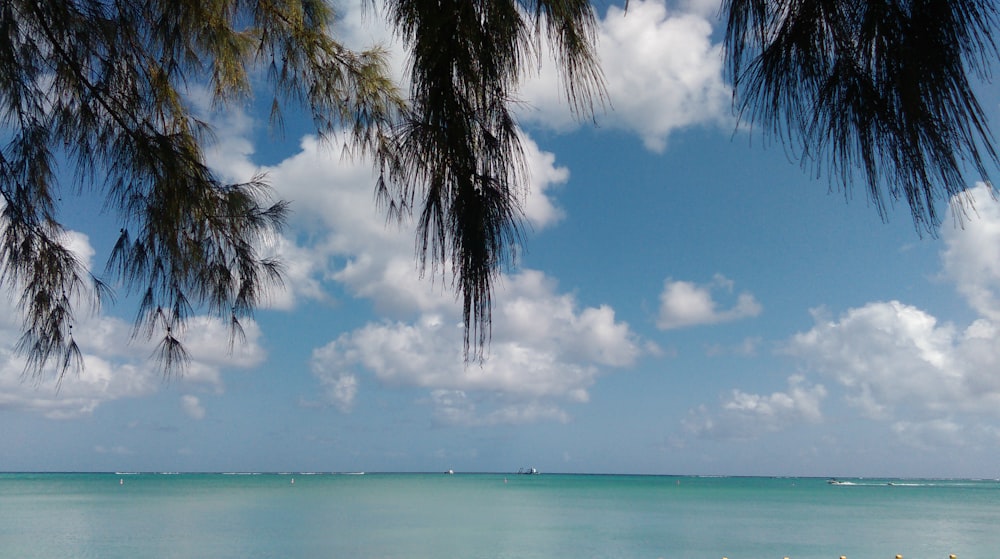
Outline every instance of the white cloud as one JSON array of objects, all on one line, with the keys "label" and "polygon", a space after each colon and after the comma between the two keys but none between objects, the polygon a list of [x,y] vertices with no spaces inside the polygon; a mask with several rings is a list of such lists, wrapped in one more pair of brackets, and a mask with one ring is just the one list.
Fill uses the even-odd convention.
[{"label": "white cloud", "polygon": [[786,349],[790,354],[800,357],[809,369],[832,377],[848,390],[848,402],[858,407],[870,418],[894,418],[897,408],[905,408],[910,412],[938,415],[960,411],[996,414],[1000,411],[1000,378],[995,373],[1000,357],[1000,338],[994,325],[983,318],[962,331],[950,324],[939,324],[934,317],[915,307],[892,301],[871,303],[859,308],[851,309],[835,320],[826,319],[820,311],[813,312],[817,323],[810,331],[793,336]]},{"label": "white cloud", "polygon": [[206,412],[198,397],[193,395],[183,395],[181,398],[181,407],[185,414],[191,418],[197,420],[204,419]]},{"label": "white cloud", "polygon": [[[731,90],[723,79],[723,58],[721,44],[712,42],[712,24],[719,12],[719,0],[685,0],[669,7],[661,0],[630,0],[627,14],[614,5],[598,20],[597,49],[609,96],[609,106],[595,115],[599,127],[637,133],[649,150],[663,151],[672,131],[699,125],[721,125],[732,129]],[[521,119],[559,131],[570,130],[590,121],[577,119],[571,114],[551,51],[543,39],[542,43],[543,61],[537,75],[530,72],[517,95],[523,102],[518,112]],[[338,36],[353,48],[364,48],[379,43],[388,49],[390,69],[405,91],[408,87],[407,54],[378,7],[361,7],[361,2],[351,1],[345,5],[337,29]]]},{"label": "white cloud", "polygon": [[386,20],[384,7],[375,3],[362,0],[345,0],[338,2],[339,14],[334,26],[334,35],[347,47],[358,51],[370,49],[374,47],[381,48],[385,53],[390,70],[390,75],[394,76],[404,91],[408,89],[409,77],[406,52],[392,27]]},{"label": "white cloud", "polygon": [[728,400],[722,403],[718,410],[712,411],[705,406],[692,410],[683,425],[687,432],[698,437],[717,439],[753,439],[764,433],[780,431],[803,422],[817,423],[822,420],[821,404],[828,393],[823,385],[811,385],[801,375],[794,375],[788,378],[788,391],[762,395],[733,390]]},{"label": "white cloud", "polygon": [[189,97],[217,130],[222,132],[214,137],[214,141],[205,153],[206,162],[215,172],[219,173],[221,179],[234,183],[241,183],[249,180],[261,171],[250,159],[256,150],[249,138],[255,125],[254,117],[239,109],[234,109],[224,112],[212,110],[211,94],[207,89],[195,87],[189,88]]},{"label": "white cloud", "polygon": [[[564,420],[567,414],[552,401],[586,402],[589,388],[604,368],[631,365],[642,351],[628,325],[617,321],[610,306],[580,307],[571,295],[559,293],[554,281],[538,271],[525,270],[498,278],[493,303],[492,337],[488,361],[466,365],[462,351],[461,309],[450,284],[451,273],[446,268],[421,279],[415,260],[413,222],[388,223],[373,203],[374,175],[366,162],[347,160],[309,136],[301,141],[301,152],[266,170],[280,197],[293,201],[293,230],[287,240],[295,237],[297,259],[310,262],[308,270],[291,283],[281,305],[287,309],[300,297],[317,297],[317,291],[336,283],[354,297],[369,299],[385,320],[345,333],[313,353],[312,371],[324,389],[326,401],[349,412],[361,387],[359,372],[371,373],[383,385],[419,387],[429,390],[462,391],[477,398],[490,394],[488,405],[479,404],[473,423],[520,422],[542,418]],[[530,138],[522,137],[530,172],[521,202],[528,225],[536,231],[558,222],[564,215],[549,193],[569,178],[567,170],[556,165],[554,155],[541,151]]]},{"label": "white cloud", "polygon": [[76,257],[83,266],[88,270],[93,270],[93,259],[95,252],[89,241],[89,237],[82,233],[75,231],[69,230],[64,232],[62,242]]},{"label": "white cloud", "polygon": [[[67,419],[91,414],[99,406],[106,401],[147,395],[155,391],[159,385],[158,376],[151,366],[146,366],[136,356],[137,347],[123,344],[130,336],[130,329],[118,319],[104,317],[80,317],[74,324],[74,337],[83,352],[83,370],[69,370],[61,377],[52,366],[36,376],[25,376],[25,358],[13,352],[13,341],[19,337],[21,325],[17,318],[21,315],[9,302],[9,297],[0,296],[0,313],[8,318],[0,328],[0,338],[6,341],[0,352],[0,407],[31,411],[52,419]],[[114,342],[109,341],[110,336],[119,336]],[[145,356],[151,354],[151,348],[146,348]]]},{"label": "white cloud", "polygon": [[[0,408],[19,409],[41,414],[52,419],[68,419],[89,415],[103,403],[119,399],[143,397],[156,392],[163,386],[163,375],[153,355],[155,342],[132,339],[132,325],[120,319],[100,314],[91,316],[79,311],[73,326],[73,336],[83,355],[83,370],[77,371],[70,370],[60,379],[58,372],[50,368],[36,378],[24,377],[25,359],[11,350],[21,331],[20,315],[11,302],[10,290],[0,296],[0,342]],[[186,384],[206,384],[218,391],[222,390],[221,370],[230,367],[250,367],[260,363],[265,355],[259,344],[260,331],[254,320],[245,321],[246,343],[236,343],[230,355],[226,328],[219,319],[197,316],[191,319],[184,331],[179,333],[191,358],[191,363],[185,374],[172,378],[176,382]],[[69,246],[87,264],[95,252],[85,235],[70,231],[67,235]]]},{"label": "white cloud", "polygon": [[975,210],[959,225],[952,219],[941,230],[946,248],[941,252],[942,276],[953,281],[957,290],[981,317],[964,328],[938,319],[926,311],[898,301],[871,302],[831,319],[823,309],[813,310],[814,327],[792,337],[784,348],[787,353],[800,359],[805,371],[819,373],[835,380],[846,392],[846,401],[867,417],[891,421],[891,429],[901,443],[923,450],[959,445],[973,445],[996,439],[996,429],[986,426],[970,427],[975,417],[1000,417],[1000,325],[1000,205],[982,184],[961,195],[962,200],[975,199]]},{"label": "white cloud", "polygon": [[268,245],[262,249],[262,254],[279,259],[283,266],[281,285],[267,287],[260,306],[263,308],[288,311],[294,309],[300,299],[326,304],[333,301],[322,280],[330,274],[326,261],[315,258],[312,251],[299,245],[284,236],[280,235],[269,241]]},{"label": "white cloud", "polygon": [[38,413],[50,419],[69,419],[91,414],[96,408],[106,401],[147,395],[154,392],[158,383],[147,372],[130,365],[114,365],[108,361],[89,355],[84,358],[85,369],[78,373],[68,372],[60,383],[53,371],[43,378],[27,379],[23,377],[23,359],[13,356],[10,351],[6,350],[0,352],[0,360],[4,364],[0,368],[0,408],[18,409]]},{"label": "white cloud", "polygon": [[185,382],[210,384],[220,391],[222,387],[222,368],[253,368],[265,360],[266,354],[259,343],[262,333],[256,321],[249,319],[241,320],[243,337],[231,338],[229,326],[217,318],[202,315],[191,318],[180,335],[191,361],[182,378]]},{"label": "white cloud", "polygon": [[[662,0],[632,0],[626,14],[618,6],[611,6],[599,23],[598,52],[612,106],[608,111],[597,115],[598,124],[602,127],[631,131],[639,135],[650,150],[663,152],[670,134],[675,130],[696,125],[729,123],[732,93],[721,77],[723,60],[721,45],[711,43],[712,28],[707,1],[695,0],[686,5],[687,12],[669,10]],[[546,61],[541,75],[527,81],[521,91],[527,108],[521,115],[527,120],[562,130],[578,126],[564,99],[554,63]]]},{"label": "white cloud", "polygon": [[345,372],[343,368],[338,368],[335,363],[341,360],[339,356],[333,355],[327,346],[314,351],[311,366],[312,372],[319,380],[324,389],[327,400],[341,411],[346,413],[352,410],[358,390],[359,381],[356,375]]},{"label": "white cloud", "polygon": [[941,254],[945,276],[955,283],[957,290],[979,314],[995,322],[1000,321],[1000,205],[992,196],[988,186],[980,184],[966,192],[974,202],[971,206],[966,204],[970,211],[969,217],[958,224],[952,216],[941,229],[941,235],[947,247]]},{"label": "white cloud", "polygon": [[[507,278],[495,297],[493,336],[485,363],[463,363],[461,330],[456,307],[446,314],[425,313],[414,323],[398,322],[372,323],[342,336],[314,352],[312,368],[322,384],[329,385],[358,369],[369,371],[384,385],[421,387],[449,398],[432,398],[440,417],[452,422],[465,417],[468,424],[527,421],[541,419],[565,420],[567,414],[552,403],[560,401],[581,403],[589,400],[589,390],[604,368],[631,365],[641,352],[627,324],[616,322],[610,307],[578,309],[572,296],[555,292],[555,284],[541,273],[530,270]],[[474,394],[484,399],[479,406],[470,406],[464,396]]]},{"label": "white cloud", "polygon": [[757,302],[753,295],[745,292],[739,294],[733,306],[725,310],[718,310],[718,304],[713,297],[713,291],[720,290],[732,294],[734,283],[721,275],[716,275],[711,284],[701,285],[690,282],[665,280],[664,289],[660,296],[660,307],[657,325],[661,330],[700,325],[723,323],[759,315],[763,307]]},{"label": "white cloud", "polygon": [[[450,273],[440,273],[424,282],[419,278],[414,241],[414,225],[409,219],[400,224],[388,222],[374,202],[375,177],[368,161],[342,158],[337,150],[312,137],[302,139],[300,152],[276,166],[265,169],[279,197],[292,201],[294,234],[298,242],[283,238],[277,248],[289,267],[284,293],[274,295],[272,306],[289,309],[301,298],[327,299],[328,282],[338,282],[354,296],[372,299],[380,312],[394,317],[420,311],[439,311],[454,304],[453,293],[442,278],[450,278]],[[551,191],[569,179],[568,170],[556,166],[554,155],[541,151],[530,138],[523,137],[523,144],[529,173],[520,199],[526,222],[534,232],[551,226],[563,218],[563,213],[550,196]]]},{"label": "white cloud", "polygon": [[[24,377],[24,359],[8,349],[0,350],[0,408],[11,408],[32,411],[53,419],[66,419],[89,415],[103,403],[119,399],[143,397],[156,392],[164,386],[163,375],[154,357],[152,344],[144,342],[128,343],[131,326],[115,318],[95,317],[76,325],[75,336],[83,354],[84,365],[81,371],[68,371],[60,380],[57,371],[48,370],[36,379]],[[236,345],[232,356],[228,355],[224,335],[212,338],[185,338],[186,345],[192,359],[184,374],[172,377],[172,382],[183,384],[207,384],[217,391],[224,389],[221,374],[223,368],[254,366],[264,355],[257,343],[259,331],[253,323],[247,325],[247,345]],[[222,328],[217,320],[197,317],[189,333],[208,332],[212,336]]]},{"label": "white cloud", "polygon": [[522,138],[524,154],[528,164],[529,185],[527,195],[523,201],[522,208],[526,221],[536,230],[541,230],[557,223],[563,219],[565,215],[562,209],[558,207],[549,195],[553,190],[567,182],[569,178],[569,170],[565,167],[555,166],[555,154],[542,151],[534,141],[525,136]]}]

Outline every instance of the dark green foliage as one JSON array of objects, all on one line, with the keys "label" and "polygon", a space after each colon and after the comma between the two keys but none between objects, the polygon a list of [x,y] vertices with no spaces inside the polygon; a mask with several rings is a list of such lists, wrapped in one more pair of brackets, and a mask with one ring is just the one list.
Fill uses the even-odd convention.
[{"label": "dark green foliage", "polygon": [[472,350],[481,358],[489,335],[493,282],[498,271],[513,260],[521,238],[521,201],[525,194],[525,164],[512,108],[517,84],[537,58],[537,42],[544,36],[554,45],[570,101],[579,110],[590,111],[594,96],[603,97],[603,86],[594,51],[596,21],[587,0],[564,0],[523,3],[512,0],[387,0],[388,17],[411,51],[411,113],[398,134],[399,160],[387,171],[388,179],[379,192],[392,213],[402,214],[417,210],[418,252],[425,267],[450,263],[454,284],[463,301],[466,358]]},{"label": "dark green foliage", "polygon": [[[97,303],[104,288],[67,250],[58,212],[57,160],[71,163],[79,186],[101,196],[122,230],[106,269],[141,299],[134,334],[161,337],[159,359],[168,370],[185,361],[179,331],[191,313],[205,309],[230,322],[235,337],[268,286],[280,281],[280,264],[259,255],[260,241],[280,229],[288,207],[269,201],[263,176],[241,184],[223,184],[205,165],[202,147],[212,131],[196,117],[188,87],[206,87],[214,109],[245,101],[255,91],[250,72],[262,68],[273,93],[272,123],[279,123],[284,102],[307,106],[321,133],[346,128],[351,150],[372,156],[382,173],[376,191],[391,216],[415,215],[421,271],[448,274],[463,302],[466,356],[482,357],[490,335],[491,297],[497,273],[514,260],[521,238],[526,164],[512,110],[519,81],[537,64],[543,40],[553,47],[569,103],[586,115],[605,94],[595,52],[596,18],[587,0],[389,0],[379,5],[410,51],[410,104],[405,106],[386,74],[380,50],[357,53],[340,46],[328,33],[333,16],[325,0],[10,0],[0,3],[0,124],[7,142],[0,150],[0,228],[0,282],[19,291],[25,322],[20,344],[35,375],[53,363],[63,372],[81,358],[71,333],[74,305],[89,292]],[[967,74],[984,75],[997,58],[997,8],[992,0],[727,0],[726,50],[740,113],[799,152],[804,164],[826,172],[847,191],[858,173],[867,184],[870,198],[884,217],[891,200],[906,199],[919,230],[934,232],[939,221],[935,203],[965,190],[969,171],[983,180],[1000,161]]]},{"label": "dark green foliage", "polygon": [[346,126],[355,147],[384,158],[384,140],[395,114],[402,106],[379,52],[354,53],[337,44],[327,33],[333,14],[323,0],[11,0],[0,3],[0,124],[9,140],[0,153],[0,194],[3,198],[0,249],[3,283],[20,291],[19,307],[24,313],[24,332],[18,346],[28,357],[28,370],[38,376],[51,362],[62,374],[81,357],[72,335],[74,302],[89,293],[96,304],[105,288],[68,252],[58,214],[57,160],[73,164],[79,186],[104,197],[107,210],[119,218],[121,231],[106,269],[140,298],[135,334],[151,337],[161,333],[159,360],[169,372],[187,358],[178,338],[186,319],[197,309],[206,309],[230,323],[234,337],[241,334],[240,321],[258,305],[266,287],[279,281],[280,264],[259,255],[263,239],[281,229],[288,208],[284,202],[271,203],[262,176],[242,184],[223,184],[205,165],[202,148],[211,130],[196,118],[188,87],[206,87],[216,108],[246,100],[252,92],[250,71],[263,68],[275,94],[275,108],[286,100],[307,105],[322,132]]}]

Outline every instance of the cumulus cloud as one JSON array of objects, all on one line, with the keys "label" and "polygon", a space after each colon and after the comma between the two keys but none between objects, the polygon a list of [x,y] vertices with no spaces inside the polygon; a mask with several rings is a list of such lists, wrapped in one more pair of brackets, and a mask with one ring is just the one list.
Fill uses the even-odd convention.
[{"label": "cumulus cloud", "polygon": [[76,231],[68,230],[63,233],[62,243],[72,252],[80,263],[87,269],[93,269],[93,259],[95,252],[87,235]]},{"label": "cumulus cloud", "polygon": [[[347,160],[315,138],[305,137],[298,153],[265,170],[281,198],[291,200],[296,217],[291,235],[282,241],[295,249],[298,261],[307,260],[311,266],[291,281],[281,306],[290,307],[303,298],[313,298],[327,289],[342,289],[352,297],[368,299],[385,319],[342,334],[314,352],[311,367],[329,404],[349,413],[367,373],[383,385],[418,387],[435,394],[464,393],[479,403],[461,415],[439,398],[429,398],[438,419],[467,417],[470,424],[566,419],[566,413],[553,402],[586,402],[589,388],[606,369],[630,365],[641,354],[641,345],[627,324],[616,320],[614,310],[608,306],[582,307],[571,294],[560,293],[554,280],[539,271],[525,270],[500,276],[493,300],[492,337],[486,362],[465,364],[462,345],[461,308],[452,289],[449,266],[421,278],[415,258],[413,222],[388,223],[373,203],[374,176],[368,162]],[[550,193],[569,178],[569,172],[525,135],[522,139],[528,163],[527,184],[521,199],[525,220],[534,232],[549,227],[565,217]]]},{"label": "cumulus cloud", "polygon": [[[929,411],[945,411],[957,406],[985,409],[995,405],[1000,381],[986,391],[969,391],[969,380],[980,375],[968,361],[962,349],[967,344],[977,345],[983,334],[980,323],[962,332],[950,324],[938,324],[937,319],[918,308],[895,301],[871,303],[848,311],[835,320],[825,318],[822,311],[814,311],[815,325],[811,330],[795,335],[785,350],[802,359],[808,368],[834,378],[848,390],[848,400],[871,418],[891,418],[895,406],[921,407]],[[995,359],[995,355],[985,355],[986,359]]]},{"label": "cumulus cloud", "polygon": [[[439,272],[434,281],[420,281],[415,261],[414,224],[409,219],[400,224],[388,222],[374,203],[375,177],[369,162],[342,158],[337,150],[314,137],[304,137],[298,153],[273,167],[264,168],[279,197],[292,201],[295,218],[293,224],[296,241],[286,238],[280,239],[280,254],[290,265],[284,293],[275,296],[275,307],[290,308],[303,299],[313,300],[326,298],[332,284],[338,284],[354,296],[372,299],[380,312],[395,316],[418,311],[432,311],[454,305],[451,288],[440,279],[451,275]],[[520,200],[526,222],[533,231],[541,231],[563,219],[563,213],[549,193],[570,178],[567,169],[556,165],[554,155],[541,151],[531,138],[523,137],[523,143],[528,165],[528,174]]]},{"label": "cumulus cloud", "polygon": [[[438,419],[469,424],[567,419],[563,404],[588,401],[590,387],[608,370],[632,364],[642,352],[659,350],[643,344],[609,306],[582,306],[574,296],[559,291],[554,279],[531,269],[501,276],[495,294],[489,360],[466,366],[462,353],[461,310],[456,302],[447,266],[419,279],[413,241],[414,223],[388,224],[372,203],[374,179],[369,162],[344,159],[334,147],[307,136],[296,155],[265,169],[280,198],[293,201],[294,227],[275,250],[299,264],[271,306],[286,308],[339,291],[371,302],[383,319],[343,333],[314,352],[311,366],[327,402],[345,412],[350,411],[367,374],[382,385],[426,388]],[[601,21],[601,51],[615,108],[601,124],[637,131],[652,149],[662,149],[671,129],[716,120],[728,105],[728,91],[721,82],[721,55],[709,38],[712,30],[704,15],[705,2],[694,0],[686,13],[669,12],[660,1],[632,4],[628,15],[612,10]],[[569,179],[569,173],[527,136],[522,137],[530,173],[520,203],[531,231],[539,231],[565,218],[552,194]],[[340,31],[346,42],[356,48],[376,42],[388,45],[394,71],[402,77],[404,55],[375,10],[363,19],[356,3],[347,4]],[[531,112],[521,116],[560,129],[567,113],[550,82],[557,78],[548,65],[539,79],[528,82],[521,94]],[[250,170],[245,158],[254,149],[238,140],[224,143],[216,161],[236,174]],[[742,293],[733,310],[714,311],[713,320],[729,320],[760,312],[754,298]],[[247,135],[250,126],[237,117],[221,124],[233,135]]]},{"label": "cumulus cloud", "polygon": [[110,361],[89,354],[84,357],[84,369],[78,373],[69,372],[60,381],[54,371],[39,379],[24,379],[23,359],[13,355],[8,349],[0,352],[0,408],[23,410],[40,414],[51,419],[70,419],[91,414],[98,407],[105,402],[122,398],[139,397],[156,391],[157,383],[147,371],[129,364],[117,365]]},{"label": "cumulus cloud", "polygon": [[818,373],[835,381],[845,392],[846,401],[866,417],[888,421],[899,442],[924,450],[946,446],[979,444],[996,440],[995,429],[970,427],[976,417],[998,418],[1000,410],[1000,322],[1000,205],[981,184],[959,196],[974,200],[975,211],[959,224],[952,219],[941,231],[945,247],[941,254],[942,276],[949,279],[979,317],[966,326],[941,321],[927,311],[899,301],[879,301],[852,308],[833,318],[826,309],[813,309],[814,327],[794,335],[782,350],[798,359],[805,372]]},{"label": "cumulus cloud", "polygon": [[[599,23],[598,52],[606,80],[611,106],[607,112],[599,114],[597,120],[601,127],[630,131],[639,135],[648,149],[659,152],[664,150],[670,134],[675,130],[696,125],[729,123],[731,92],[722,77],[722,45],[712,42],[711,8],[708,1],[692,0],[680,10],[670,10],[662,0],[632,0],[626,13],[618,6],[611,6]],[[578,125],[561,93],[562,89],[553,63],[546,63],[540,76],[527,82],[521,90],[527,109],[522,112],[523,119],[559,130],[566,130]]]},{"label": "cumulus cloud", "polygon": [[716,275],[710,284],[700,285],[691,282],[666,280],[660,298],[660,307],[657,325],[660,329],[670,329],[700,325],[723,323],[759,315],[763,308],[752,294],[746,292],[740,293],[732,307],[720,310],[713,296],[713,292],[721,291],[730,295],[733,291],[734,283],[721,275]]},{"label": "cumulus cloud", "polygon": [[[131,325],[112,317],[96,317],[77,324],[75,336],[83,354],[83,368],[79,371],[69,371],[60,378],[57,371],[49,370],[37,378],[24,378],[24,359],[8,349],[0,349],[0,407],[36,412],[52,419],[70,419],[90,414],[105,402],[126,398],[143,397],[156,392],[164,386],[163,374],[153,356],[153,344],[144,342],[125,343],[130,339]],[[263,358],[263,352],[257,343],[259,331],[255,324],[247,324],[248,340],[246,344],[237,344],[231,355],[226,348],[225,337],[203,338],[185,338],[191,359],[185,374],[175,377],[173,381],[186,385],[201,384],[220,392],[224,389],[221,375],[224,368],[253,366]],[[224,329],[217,319],[197,318],[189,333],[207,332],[212,336]],[[9,329],[6,337],[14,337]]]},{"label": "cumulus cloud", "polygon": [[727,400],[722,403],[718,409],[712,410],[703,405],[691,411],[683,423],[685,430],[693,436],[714,439],[753,439],[764,433],[780,431],[803,422],[817,423],[822,420],[821,404],[828,393],[824,386],[810,384],[803,376],[795,375],[788,378],[788,390],[767,395],[749,393],[734,389]]},{"label": "cumulus cloud", "polygon": [[941,256],[945,276],[953,281],[959,294],[965,297],[971,307],[982,316],[994,321],[1000,321],[1000,204],[994,199],[988,186],[980,184],[966,193],[973,203],[969,206],[971,215],[960,223],[956,222],[953,215],[940,230],[946,247]]},{"label": "cumulus cloud", "polygon": [[190,318],[180,335],[191,360],[182,378],[184,382],[206,384],[218,390],[222,390],[223,382],[221,377],[223,369],[232,368],[252,368],[262,363],[267,356],[260,344],[262,333],[256,321],[247,319],[242,320],[242,335],[232,339],[228,325],[217,318],[202,315]]},{"label": "cumulus cloud", "polygon": [[344,359],[336,354],[327,346],[314,351],[311,363],[311,369],[313,373],[319,380],[321,385],[324,389],[326,399],[341,411],[346,413],[352,411],[359,384],[358,377],[354,374],[346,372],[340,364]]},{"label": "cumulus cloud", "polygon": [[[25,377],[25,359],[12,350],[21,332],[20,314],[11,302],[13,295],[9,290],[0,295],[0,376],[0,408],[16,409],[37,413],[52,419],[69,419],[88,415],[105,402],[127,398],[138,398],[154,393],[163,386],[163,374],[153,356],[156,343],[139,339],[132,341],[132,325],[118,318],[102,314],[90,315],[80,311],[73,325],[73,336],[83,354],[83,369],[79,371],[70,370],[60,378],[58,371],[50,369],[35,377]],[[176,378],[179,383],[205,385],[218,391],[222,390],[221,370],[230,367],[250,367],[260,363],[265,357],[259,344],[260,330],[255,321],[247,320],[244,325],[246,339],[229,348],[227,327],[217,318],[195,316],[180,334],[192,360],[184,375]],[[67,233],[69,246],[87,266],[95,253],[85,235],[71,231]]]},{"label": "cumulus cloud", "polygon": [[[552,402],[588,402],[589,389],[606,368],[631,365],[641,352],[628,324],[617,322],[610,307],[580,309],[571,295],[557,293],[555,284],[539,272],[530,270],[508,277],[504,288],[496,294],[489,356],[486,362],[465,364],[462,355],[461,327],[456,307],[446,314],[422,313],[417,321],[371,323],[341,336],[313,353],[312,369],[323,385],[334,385],[345,375],[353,375],[353,371],[366,370],[384,385],[421,387],[443,396],[432,398],[440,417],[452,422],[464,417],[468,424],[514,422],[543,419],[565,420],[567,414]],[[478,406],[470,406],[467,394],[485,395]]]},{"label": "cumulus cloud", "polygon": [[[662,0],[631,0],[627,13],[613,5],[598,20],[597,50],[609,95],[607,110],[598,110],[596,121],[601,128],[621,130],[638,135],[650,151],[664,151],[671,132],[688,127],[702,125],[720,125],[732,129],[731,90],[723,79],[723,59],[721,43],[712,43],[713,23],[719,11],[719,0],[685,0],[668,4]],[[549,46],[542,41],[542,62],[537,73],[529,73],[518,93],[521,103],[518,115],[523,121],[558,131],[568,131],[591,121],[574,117],[563,92],[563,85]],[[386,49],[391,70],[405,91],[408,87],[407,53],[377,7],[362,7],[361,2],[352,0],[346,3],[336,31],[346,44],[358,49],[379,45]],[[246,150],[245,146],[233,144],[232,150]]]},{"label": "cumulus cloud", "polygon": [[836,319],[825,318],[823,311],[813,311],[816,322],[812,330],[794,335],[785,350],[800,358],[808,368],[836,379],[848,392],[848,401],[872,418],[892,418],[899,407],[928,414],[939,414],[959,411],[996,414],[1000,407],[1000,378],[995,373],[1000,357],[1000,338],[994,325],[982,318],[963,330],[949,323],[939,324],[936,318],[915,307],[895,301],[870,303],[862,307],[849,310]]}]

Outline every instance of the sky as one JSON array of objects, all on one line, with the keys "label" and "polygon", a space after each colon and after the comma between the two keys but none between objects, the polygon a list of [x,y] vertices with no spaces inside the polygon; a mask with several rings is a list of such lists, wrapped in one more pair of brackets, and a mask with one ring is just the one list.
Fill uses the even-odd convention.
[{"label": "sky", "polygon": [[[193,360],[184,374],[165,378],[151,357],[152,345],[129,337],[135,306],[127,295],[76,322],[74,333],[85,355],[85,370],[64,377],[24,378],[24,358],[12,352],[21,322],[9,299],[0,304],[0,471],[517,471],[655,474],[932,477],[1000,478],[1000,205],[982,184],[967,185],[975,206],[959,224],[942,201],[943,222],[936,236],[917,234],[905,203],[893,207],[884,223],[860,188],[846,196],[800,163],[783,146],[736,122],[723,70],[717,4],[708,0],[664,4],[661,0],[630,0],[628,14],[614,6],[600,6],[599,50],[611,102],[591,122],[572,119],[550,62],[522,86],[519,118],[531,173],[523,201],[528,234],[516,265],[502,274],[494,297],[492,338],[483,364],[463,362],[461,309],[447,277],[418,274],[412,223],[389,224],[374,204],[371,166],[318,139],[294,114],[279,137],[268,130],[266,113],[251,105],[210,116],[218,140],[208,152],[211,167],[227,180],[244,181],[263,170],[280,198],[292,202],[289,226],[273,249],[287,265],[285,282],[246,325],[247,339],[229,352],[225,325],[207,315],[193,318],[183,336]],[[90,199],[65,208],[71,245],[98,274],[119,227]],[[355,47],[387,40],[396,73],[403,76],[406,57],[375,15],[346,4],[338,34]],[[995,130],[1000,128],[997,86],[979,83],[980,98]]]}]

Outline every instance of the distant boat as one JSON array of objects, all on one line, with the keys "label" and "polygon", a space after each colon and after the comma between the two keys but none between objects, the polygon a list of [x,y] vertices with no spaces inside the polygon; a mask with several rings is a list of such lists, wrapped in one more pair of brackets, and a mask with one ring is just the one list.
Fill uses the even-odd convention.
[{"label": "distant boat", "polygon": [[450,475],[453,475],[455,473],[453,469],[448,469],[446,473]]},{"label": "distant boat", "polygon": [[531,468],[520,468],[517,473],[521,475],[536,475],[540,473],[533,467]]}]

